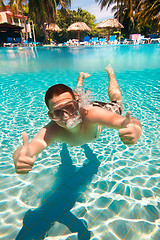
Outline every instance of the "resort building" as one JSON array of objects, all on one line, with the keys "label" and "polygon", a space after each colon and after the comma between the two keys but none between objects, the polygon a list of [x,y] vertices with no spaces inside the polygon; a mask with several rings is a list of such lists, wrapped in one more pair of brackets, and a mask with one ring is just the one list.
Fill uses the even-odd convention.
[{"label": "resort building", "polygon": [[[28,39],[28,38],[32,39],[32,34],[30,22],[27,16],[22,16],[22,14],[20,12],[16,13],[13,14],[8,5],[4,7],[6,8],[4,9],[0,8],[0,42],[1,46],[3,43],[9,42],[9,40],[14,39],[21,39],[20,41],[23,39]],[[23,20],[25,17],[26,25],[26,29],[25,27],[24,20]]]}]

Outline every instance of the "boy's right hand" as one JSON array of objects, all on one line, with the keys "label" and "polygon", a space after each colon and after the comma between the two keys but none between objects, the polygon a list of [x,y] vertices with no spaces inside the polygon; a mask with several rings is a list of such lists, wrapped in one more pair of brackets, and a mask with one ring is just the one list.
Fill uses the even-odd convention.
[{"label": "boy's right hand", "polygon": [[23,132],[22,135],[23,139],[23,143],[22,147],[16,150],[13,155],[13,159],[15,167],[15,169],[16,173],[21,174],[25,174],[32,170],[33,165],[36,159],[36,156],[31,156],[29,149],[28,137],[26,132]]}]

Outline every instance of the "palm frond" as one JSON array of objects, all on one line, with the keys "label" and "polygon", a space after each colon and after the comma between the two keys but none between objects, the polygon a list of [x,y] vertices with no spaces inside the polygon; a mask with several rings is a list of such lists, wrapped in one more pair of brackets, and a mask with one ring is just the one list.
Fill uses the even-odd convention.
[{"label": "palm frond", "polygon": [[0,0],[0,5],[2,8],[3,11],[5,9],[5,5],[3,0]]}]

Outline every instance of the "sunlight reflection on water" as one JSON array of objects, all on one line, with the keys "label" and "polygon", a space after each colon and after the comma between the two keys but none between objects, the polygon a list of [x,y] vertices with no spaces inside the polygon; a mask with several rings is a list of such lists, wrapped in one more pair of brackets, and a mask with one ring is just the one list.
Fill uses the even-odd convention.
[{"label": "sunlight reflection on water", "polygon": [[[33,209],[33,215],[45,201],[47,207],[57,199],[59,205],[63,199],[62,208],[54,207],[60,212],[64,205],[68,204],[70,210],[64,215],[74,228],[69,230],[64,223],[65,219],[55,223],[49,232],[49,236],[59,236],[58,239],[78,239],[75,232],[84,221],[91,235],[91,239],[147,239],[158,240],[160,235],[159,225],[160,207],[160,180],[159,141],[160,137],[159,120],[160,101],[159,96],[160,77],[159,60],[159,45],[151,46],[114,46],[74,49],[65,48],[47,49],[40,48],[34,49],[30,48],[18,49],[1,49],[0,61],[1,121],[1,133],[0,137],[1,151],[0,159],[1,179],[1,196],[0,207],[1,211],[0,232],[4,240],[15,239],[22,226],[23,217],[29,209]],[[38,130],[48,122],[47,112],[44,102],[44,94],[48,87],[56,83],[61,82],[66,84],[73,88],[76,84],[76,80],[80,71],[87,71],[92,75],[85,83],[86,89],[91,89],[93,98],[103,101],[109,101],[106,92],[108,81],[104,68],[109,62],[113,67],[122,92],[124,107],[124,115],[129,109],[133,116],[141,120],[143,127],[143,133],[138,143],[130,147],[123,145],[119,139],[118,131],[105,129],[97,140],[88,144],[93,153],[88,154],[93,158],[86,157],[84,149],[80,147],[68,147],[69,155],[72,161],[62,162],[61,151],[62,143],[53,144],[37,157],[37,161],[31,173],[23,176],[15,174],[12,158],[12,153],[22,142],[21,136],[23,131],[27,132],[30,139],[36,134]],[[50,213],[44,217],[46,221],[50,221]],[[75,226],[74,221],[79,225]]]}]

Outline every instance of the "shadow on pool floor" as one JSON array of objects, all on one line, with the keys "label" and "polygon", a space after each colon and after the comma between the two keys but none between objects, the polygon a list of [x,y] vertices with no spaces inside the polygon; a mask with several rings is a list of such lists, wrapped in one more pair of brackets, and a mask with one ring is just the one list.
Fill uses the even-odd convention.
[{"label": "shadow on pool floor", "polygon": [[84,221],[79,219],[70,211],[73,207],[76,201],[80,199],[83,194],[87,189],[86,185],[91,181],[93,176],[97,173],[100,162],[93,153],[89,146],[85,144],[82,147],[89,162],[85,164],[76,172],[76,166],[72,165],[72,160],[69,154],[66,144],[63,145],[61,152],[61,164],[58,169],[56,181],[53,186],[52,192],[47,195],[42,202],[39,208],[32,210],[28,210],[24,217],[23,222],[23,226],[16,238],[16,240],[20,240],[43,239],[47,236],[47,233],[52,226],[53,226],[55,221],[66,225],[69,230],[73,233],[78,231],[78,239],[85,240],[89,240],[91,233],[87,228],[87,223]]}]

